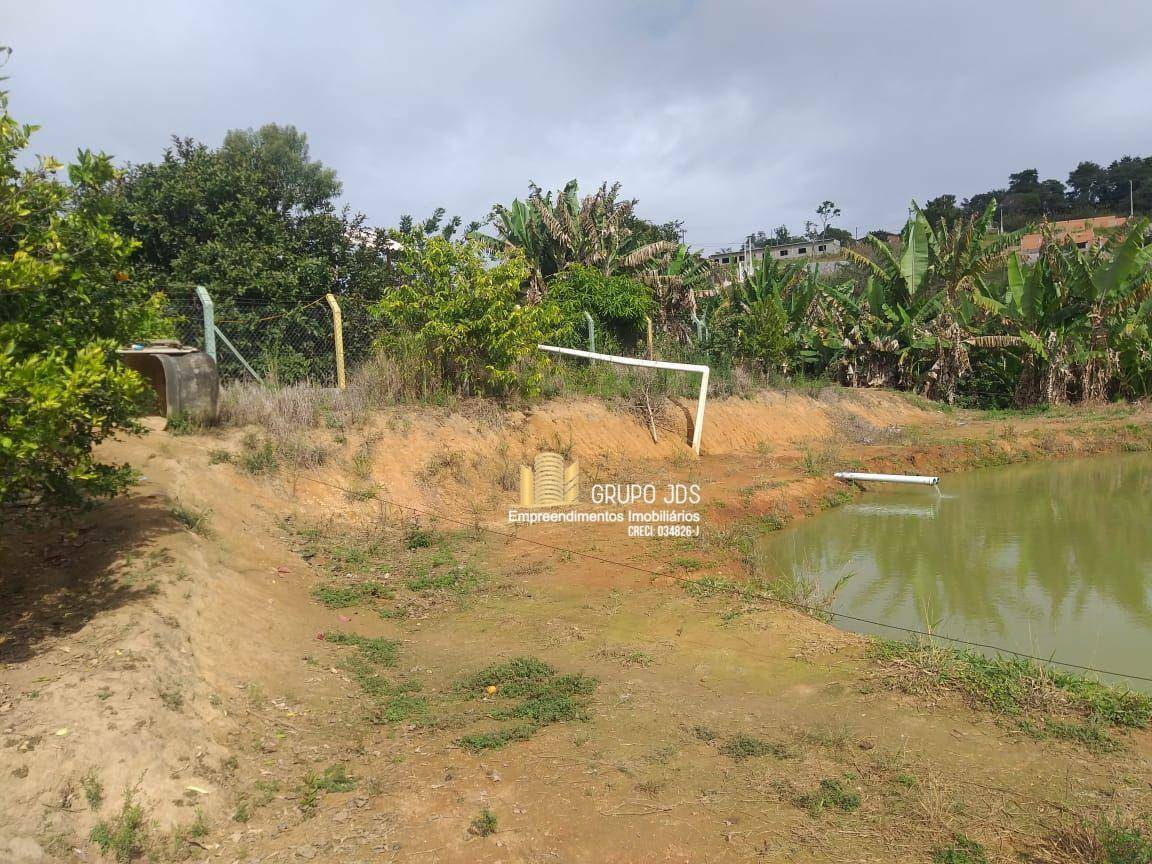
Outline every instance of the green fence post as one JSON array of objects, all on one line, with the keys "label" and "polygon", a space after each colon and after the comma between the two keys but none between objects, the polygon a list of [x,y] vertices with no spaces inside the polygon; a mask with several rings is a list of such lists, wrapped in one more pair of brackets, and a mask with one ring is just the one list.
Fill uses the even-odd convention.
[{"label": "green fence post", "polygon": [[196,286],[196,293],[200,301],[203,311],[204,335],[204,350],[215,362],[217,358],[216,345],[216,330],[214,320],[214,304],[207,290],[202,286]]}]

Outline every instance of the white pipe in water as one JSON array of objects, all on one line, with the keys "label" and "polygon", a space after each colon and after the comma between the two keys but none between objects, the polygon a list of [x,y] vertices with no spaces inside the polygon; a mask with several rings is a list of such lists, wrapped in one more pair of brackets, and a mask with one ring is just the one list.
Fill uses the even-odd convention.
[{"label": "white pipe in water", "polygon": [[834,477],[838,479],[849,481],[874,482],[886,482],[919,485],[928,485],[935,486],[939,484],[939,476],[933,476],[884,474],[849,472],[835,472]]}]

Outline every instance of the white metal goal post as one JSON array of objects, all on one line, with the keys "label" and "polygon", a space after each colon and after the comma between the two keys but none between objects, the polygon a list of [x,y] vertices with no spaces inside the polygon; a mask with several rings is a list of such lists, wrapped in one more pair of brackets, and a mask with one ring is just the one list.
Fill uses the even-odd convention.
[{"label": "white metal goal post", "polygon": [[696,455],[700,456],[701,439],[710,368],[706,365],[691,364],[651,360],[615,355],[602,354],[588,351],[541,344],[537,346],[541,351],[614,363],[622,365],[646,367],[701,374],[701,381],[693,431],[692,447]]}]

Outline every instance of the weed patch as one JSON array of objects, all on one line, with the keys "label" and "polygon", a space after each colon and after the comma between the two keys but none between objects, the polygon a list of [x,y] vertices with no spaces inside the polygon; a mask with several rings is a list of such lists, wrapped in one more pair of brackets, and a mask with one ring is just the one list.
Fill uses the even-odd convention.
[{"label": "weed patch", "polygon": [[698,740],[706,743],[710,743],[718,738],[718,735],[709,727],[701,725],[692,726],[691,732],[693,736]]},{"label": "weed patch", "polygon": [[94,769],[91,769],[81,777],[81,786],[90,809],[93,811],[98,811],[104,799],[104,792],[102,783]]},{"label": "weed patch", "polygon": [[129,862],[144,852],[147,828],[143,809],[135,800],[135,790],[129,789],[125,793],[120,811],[111,820],[101,820],[91,829],[90,840],[98,846],[104,855],[112,855],[117,862]]},{"label": "weed patch", "polygon": [[[988,657],[968,651],[946,649],[925,643],[875,640],[869,654],[884,667],[887,684],[910,694],[921,694],[934,689],[957,692],[971,704],[1017,720],[1017,727],[1032,737],[1072,741],[1097,751],[1117,750],[1122,744],[1106,733],[1106,728],[1147,728],[1152,720],[1152,696],[1049,668],[1024,658]],[[1087,722],[1070,722],[1060,715],[1075,715]]]},{"label": "weed patch", "polygon": [[333,644],[354,646],[359,650],[341,664],[360,688],[374,703],[371,720],[380,723],[414,722],[421,725],[426,722],[429,709],[427,699],[413,694],[422,690],[418,681],[392,681],[382,673],[381,669],[396,666],[399,642],[334,631],[325,634],[325,640]]},{"label": "weed patch", "polygon": [[497,705],[488,712],[489,718],[499,721],[513,721],[511,725],[502,729],[462,736],[456,743],[473,752],[501,747],[514,740],[524,740],[543,727],[557,723],[589,719],[588,702],[597,685],[596,679],[580,674],[561,674],[547,663],[531,657],[518,657],[505,663],[493,665],[458,682],[455,689],[457,694],[466,698],[494,701]]},{"label": "weed patch", "polygon": [[325,641],[339,645],[349,645],[357,647],[361,656],[368,662],[390,667],[396,665],[398,642],[381,638],[374,638],[341,631],[330,631],[325,633]]},{"label": "weed patch", "polygon": [[473,818],[469,826],[469,832],[477,836],[486,837],[497,832],[498,822],[496,815],[488,808],[484,807],[477,816]]},{"label": "weed patch", "polygon": [[324,605],[330,608],[347,608],[360,605],[373,598],[381,598],[390,599],[395,596],[393,591],[381,583],[369,581],[360,583],[351,583],[344,585],[337,585],[329,583],[316,586],[313,590],[312,596]]},{"label": "weed patch", "polygon": [[[362,605],[372,606],[382,617],[404,618],[415,612],[424,613],[449,598],[459,603],[483,586],[487,578],[481,567],[459,557],[460,536],[416,527],[401,533],[387,529],[360,531],[312,527],[298,528],[286,520],[284,527],[293,532],[300,542],[296,550],[315,567],[330,572],[334,578],[315,587],[313,597],[330,608],[345,608]],[[392,578],[386,585],[380,577]]]},{"label": "weed patch", "polygon": [[851,812],[859,808],[861,802],[858,794],[844,789],[840,781],[830,778],[823,778],[816,790],[801,796],[797,800],[797,804],[808,812],[811,816],[816,817],[826,810],[836,809],[846,812]]},{"label": "weed patch", "polygon": [[206,538],[211,537],[213,533],[210,524],[211,509],[201,509],[181,504],[179,501],[174,501],[170,508],[170,512],[180,525],[196,534]]},{"label": "weed patch", "polygon": [[1063,721],[1046,717],[1038,724],[1025,720],[1019,721],[1018,726],[1023,733],[1037,740],[1054,739],[1080,744],[1095,753],[1104,753],[1113,752],[1123,749],[1123,744],[1103,730],[1098,723],[1092,722],[1085,724]]},{"label": "weed patch", "polygon": [[310,772],[305,775],[299,790],[299,808],[307,817],[315,814],[321,796],[326,793],[335,792],[346,792],[354,790],[356,786],[356,781],[348,775],[345,767],[341,764],[333,764],[327,768],[320,774]]},{"label": "weed patch", "polygon": [[246,472],[253,475],[262,475],[274,473],[279,469],[279,462],[275,446],[271,440],[248,434],[243,440],[243,449],[238,460],[240,467]]},{"label": "weed patch", "polygon": [[988,864],[988,859],[983,845],[961,834],[957,834],[949,845],[936,848],[933,853],[933,864]]},{"label": "weed patch", "polygon": [[738,733],[725,741],[720,748],[721,753],[738,762],[748,759],[770,755],[780,758],[785,758],[789,755],[782,745],[753,737],[743,733]]}]

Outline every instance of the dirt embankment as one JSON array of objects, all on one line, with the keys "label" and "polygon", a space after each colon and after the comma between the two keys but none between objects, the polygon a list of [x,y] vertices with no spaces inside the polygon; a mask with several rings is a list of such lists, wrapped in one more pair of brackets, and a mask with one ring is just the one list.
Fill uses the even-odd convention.
[{"label": "dirt embankment", "polygon": [[[306,431],[314,466],[301,469],[263,453],[260,430],[181,437],[162,432],[110,445],[107,457],[133,463],[146,477],[132,494],[64,525],[32,532],[7,524],[0,536],[0,730],[1,861],[98,860],[93,826],[123,826],[125,790],[142,809],[135,852],[171,860],[551,860],[743,860],[756,856],[839,861],[919,855],[986,820],[985,845],[1003,855],[1020,850],[1041,828],[1005,824],[1004,812],[1038,796],[1045,819],[1097,811],[1096,795],[1129,809],[1147,802],[1149,735],[1137,733],[1124,756],[1106,757],[1007,736],[965,708],[921,706],[870,691],[856,638],[794,613],[704,603],[673,587],[675,574],[740,576],[741,566],[725,537],[748,517],[794,518],[833,502],[832,469],[854,467],[944,473],[952,468],[1112,449],[1148,449],[1148,412],[1123,406],[1012,418],[944,411],[894,394],[827,390],[817,396],[777,393],[709,404],[702,460],[690,454],[687,414],[673,407],[659,418],[656,443],[639,417],[590,400],[550,403],[532,411],[395,409],[355,428]],[[697,544],[627,540],[609,531],[538,525],[521,533],[576,554],[460,531],[463,523],[509,530],[503,512],[515,502],[519,466],[545,448],[581,461],[582,483],[692,481],[704,489],[708,537]],[[458,693],[460,676],[520,654],[599,679],[586,722],[541,723],[516,744],[474,754],[458,743],[479,715]],[[337,630],[388,641],[389,680],[349,663],[350,649],[316,637]],[[812,814],[824,779],[857,791],[861,816]],[[485,807],[500,819],[497,834],[482,838],[468,824]],[[580,552],[670,575],[656,579],[581,556]],[[437,521],[386,502],[444,514],[460,522]],[[353,778],[347,785],[323,771],[345,765]],[[419,701],[425,714],[387,719]]]}]

